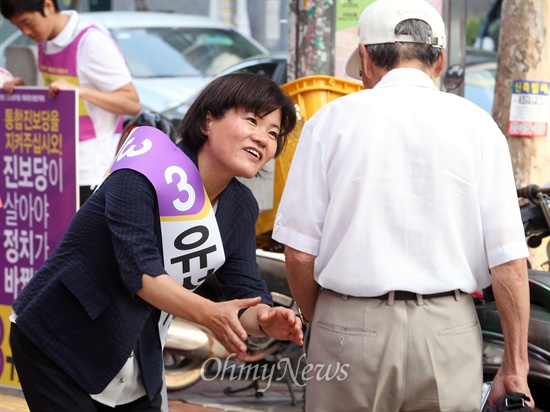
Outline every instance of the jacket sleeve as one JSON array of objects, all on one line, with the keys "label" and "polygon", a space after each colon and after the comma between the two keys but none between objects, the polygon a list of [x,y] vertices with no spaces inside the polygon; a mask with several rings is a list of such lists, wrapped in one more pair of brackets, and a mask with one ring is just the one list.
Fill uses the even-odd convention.
[{"label": "jacket sleeve", "polygon": [[220,199],[216,215],[224,247],[226,258],[224,265],[215,273],[226,299],[238,299],[262,296],[262,303],[272,305],[272,299],[264,281],[260,278],[258,266],[256,260],[256,246],[255,223],[258,217],[259,211],[257,203],[249,188],[234,180]]},{"label": "jacket sleeve", "polygon": [[156,194],[155,190],[146,177],[133,170],[120,170],[113,173],[104,184],[108,185],[105,192],[105,213],[109,230],[111,234],[116,259],[119,266],[121,278],[127,289],[134,295],[142,286],[142,275],[146,274],[154,276],[166,273],[163,265],[161,251],[160,226]]}]

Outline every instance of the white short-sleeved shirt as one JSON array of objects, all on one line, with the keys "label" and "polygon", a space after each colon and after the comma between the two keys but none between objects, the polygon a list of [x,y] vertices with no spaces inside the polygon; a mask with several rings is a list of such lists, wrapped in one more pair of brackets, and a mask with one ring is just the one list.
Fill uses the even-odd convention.
[{"label": "white short-sleeved shirt", "polygon": [[336,99],[319,110],[304,126],[291,166],[274,224],[273,239],[315,257],[314,277],[322,287],[353,296],[377,296],[392,290],[404,290],[427,294],[459,289],[470,293],[490,285],[489,268],[516,259],[528,256],[507,142],[492,118],[485,112],[467,100],[438,90],[428,75],[416,69],[401,68],[389,71],[375,87]]},{"label": "white short-sleeved shirt", "polygon": [[[132,81],[130,73],[122,53],[111,37],[99,30],[90,30],[81,38],[77,51],[77,71],[79,82],[82,87],[107,92],[112,92]],[[113,160],[120,135],[116,130],[119,116],[85,101],[98,138],[79,142],[79,186],[95,186],[100,182]],[[79,20],[77,12],[73,11],[64,11],[61,13],[69,15],[69,20],[63,29],[54,39],[44,42],[44,54],[51,54],[60,52],[72,42],[82,30],[91,24]]]}]

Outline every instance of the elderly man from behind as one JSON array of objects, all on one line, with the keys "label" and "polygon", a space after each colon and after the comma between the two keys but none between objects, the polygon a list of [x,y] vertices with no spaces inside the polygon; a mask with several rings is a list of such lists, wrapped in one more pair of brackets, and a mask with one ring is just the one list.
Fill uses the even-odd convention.
[{"label": "elderly man from behind", "polygon": [[[445,26],[439,13],[424,0],[377,0],[365,9],[358,22],[360,44],[346,65],[347,74],[362,81],[366,90],[339,98],[323,107],[304,125],[274,224],[274,239],[284,244],[289,285],[305,319],[311,320],[311,338],[307,359],[313,370],[307,382],[306,403],[307,411],[479,411],[482,386],[482,337],[471,293],[492,284],[505,337],[504,360],[493,382],[490,404],[512,391],[530,394],[528,386],[527,334],[529,313],[529,295],[526,262],[527,251],[506,139],[490,116],[465,99],[439,91],[433,81],[444,71]],[[315,374],[316,369],[349,365],[346,379],[330,379],[328,374]]]}]

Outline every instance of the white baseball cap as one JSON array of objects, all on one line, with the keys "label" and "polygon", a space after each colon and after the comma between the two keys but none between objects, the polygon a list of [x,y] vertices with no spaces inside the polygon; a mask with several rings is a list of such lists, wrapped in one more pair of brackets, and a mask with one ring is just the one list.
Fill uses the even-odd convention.
[{"label": "white baseball cap", "polygon": [[[425,0],[376,0],[365,9],[361,15],[358,22],[359,44],[369,45],[400,42],[419,43],[409,35],[395,35],[395,29],[398,24],[409,19],[417,19],[425,22],[432,28],[432,36],[425,39],[424,43],[436,48],[445,48],[446,42],[445,26],[442,18],[438,11]],[[351,77],[360,80],[361,59],[357,49],[349,58],[345,68],[346,74]]]}]

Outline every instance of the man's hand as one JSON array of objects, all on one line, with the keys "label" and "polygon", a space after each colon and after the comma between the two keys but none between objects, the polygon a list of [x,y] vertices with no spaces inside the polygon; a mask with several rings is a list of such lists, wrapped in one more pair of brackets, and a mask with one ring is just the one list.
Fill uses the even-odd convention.
[{"label": "man's hand", "polygon": [[71,90],[76,89],[78,88],[74,85],[62,79],[60,79],[53,81],[49,86],[49,96],[52,100],[53,99],[55,98],[59,90]]},{"label": "man's hand", "polygon": [[490,392],[488,402],[490,406],[496,406],[501,398],[513,392],[522,393],[529,397],[532,400],[526,402],[534,411],[535,403],[528,386],[527,387],[526,377],[522,376],[507,374],[500,368],[493,381]]},{"label": "man's hand", "polygon": [[302,323],[299,317],[297,317],[294,311],[290,309],[282,307],[275,307],[271,308],[267,307],[267,309],[263,308],[258,311],[257,316],[258,324],[267,335],[278,340],[291,340],[299,345],[303,345],[303,338]]}]

